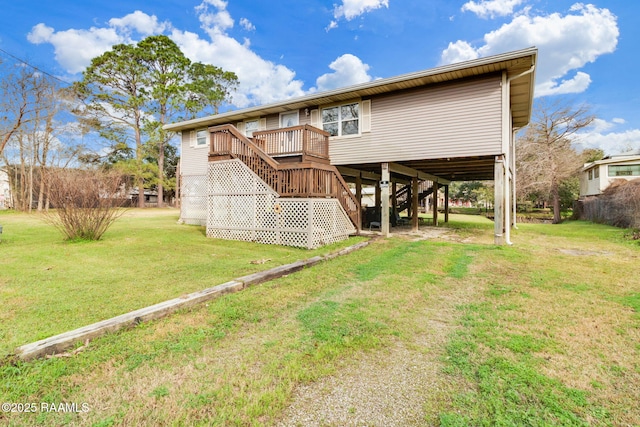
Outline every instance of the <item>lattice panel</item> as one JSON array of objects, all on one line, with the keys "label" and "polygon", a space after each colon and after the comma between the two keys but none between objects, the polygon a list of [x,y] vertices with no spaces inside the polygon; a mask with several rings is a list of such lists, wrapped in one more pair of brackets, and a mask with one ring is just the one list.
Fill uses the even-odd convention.
[{"label": "lattice panel", "polygon": [[312,234],[311,239],[313,247],[316,247],[336,242],[342,240],[347,236],[356,232],[350,219],[338,201],[334,199],[310,199],[313,210],[310,215],[312,222]]},{"label": "lattice panel", "polygon": [[185,223],[195,225],[205,225],[207,220],[207,175],[183,175],[181,178],[181,220]]},{"label": "lattice panel", "polygon": [[209,181],[207,201],[207,236],[224,239],[229,239],[312,248],[344,239],[356,231],[337,199],[313,199],[281,198],[255,174],[239,160],[229,160],[209,163]]},{"label": "lattice panel", "polygon": [[239,160],[224,160],[211,163],[209,169],[209,194],[270,194],[277,197],[277,193],[262,181],[258,176]]}]

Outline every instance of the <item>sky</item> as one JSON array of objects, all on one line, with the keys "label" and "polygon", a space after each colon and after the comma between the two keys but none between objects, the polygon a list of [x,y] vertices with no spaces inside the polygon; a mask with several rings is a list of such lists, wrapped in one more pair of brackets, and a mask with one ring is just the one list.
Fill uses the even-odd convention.
[{"label": "sky", "polygon": [[78,80],[92,59],[120,43],[134,43],[150,35],[164,34],[170,37],[191,60],[212,64],[237,74],[241,85],[233,98],[234,108],[263,104],[312,93],[535,46],[538,50],[535,98],[586,106],[598,118],[575,141],[577,148],[601,148],[609,155],[640,148],[640,79],[636,78],[638,65],[637,44],[640,40],[640,2],[633,0],[595,0],[591,3],[560,0],[284,0],[267,1],[247,0],[96,0],[79,3],[75,0],[12,0],[3,5],[0,15],[0,59],[10,62],[21,59],[66,82]]}]

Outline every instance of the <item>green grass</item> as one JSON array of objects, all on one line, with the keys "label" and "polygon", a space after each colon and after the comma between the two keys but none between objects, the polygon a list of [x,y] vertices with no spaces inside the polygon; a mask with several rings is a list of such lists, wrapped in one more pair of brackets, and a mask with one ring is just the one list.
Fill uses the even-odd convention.
[{"label": "green grass", "polygon": [[[623,239],[623,230],[580,222],[569,222],[559,225],[523,224],[513,234],[514,247],[492,246],[493,224],[484,219],[451,216],[454,238],[416,241],[400,236],[376,242],[361,250],[148,324],[98,338],[76,356],[0,365],[0,400],[11,402],[86,402],[92,410],[81,414],[0,414],[0,422],[10,425],[274,425],[280,420],[300,385],[312,386],[328,376],[359,369],[356,361],[365,355],[383,358],[399,344],[420,355],[428,355],[439,368],[434,387],[409,397],[422,404],[424,425],[461,426],[638,425],[637,386],[640,382],[637,261],[640,247]],[[36,272],[42,276],[67,266],[59,259],[95,252],[102,246],[127,246],[128,252],[145,260],[120,258],[93,278],[104,286],[122,276],[137,278],[148,273],[145,291],[119,289],[138,298],[173,285],[146,270],[154,259],[168,259],[197,290],[224,276],[311,256],[318,252],[206,239],[201,228],[177,225],[171,214],[125,219],[105,235],[105,241],[94,244],[67,244],[31,217],[0,215],[5,231],[0,251],[27,245],[37,254],[7,255],[24,266],[52,265],[56,268]],[[48,318],[44,306],[34,320],[28,306],[13,303],[10,324],[29,323],[37,327]],[[13,278],[1,274],[0,290],[4,307],[27,282],[16,288],[18,266]],[[80,268],[68,270],[66,289],[86,285],[86,274]],[[60,326],[79,316],[51,305]],[[434,323],[447,328],[442,340],[430,340]],[[266,257],[275,261],[256,267],[248,261]],[[226,260],[224,249],[231,247],[238,254]],[[111,301],[102,294],[93,298],[103,304]],[[67,307],[78,302],[59,302]]]},{"label": "green grass", "polygon": [[[313,251],[288,247],[263,245],[232,241],[224,241],[204,238],[204,228],[177,224],[178,211],[168,209],[147,214],[133,210],[115,223],[98,242],[68,242],[63,240],[62,235],[35,215],[3,213],[0,217],[4,230],[0,244],[0,304],[3,308],[0,317],[0,358],[21,345],[179,296],[223,283],[231,279],[268,268],[325,253],[355,242],[357,238]],[[259,260],[270,260],[262,264],[250,264]]]}]

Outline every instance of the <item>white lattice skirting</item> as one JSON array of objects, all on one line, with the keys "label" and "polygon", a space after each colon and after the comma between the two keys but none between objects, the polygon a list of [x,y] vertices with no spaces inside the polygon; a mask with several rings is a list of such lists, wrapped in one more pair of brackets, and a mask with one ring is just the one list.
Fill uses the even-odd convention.
[{"label": "white lattice skirting", "polygon": [[183,223],[194,225],[206,225],[207,213],[207,175],[183,175],[181,178],[181,213],[180,218]]},{"label": "white lattice skirting", "polygon": [[[243,163],[239,160],[225,160],[210,163],[207,176],[206,222],[207,236],[216,238],[313,248],[345,239],[356,230],[337,199],[301,198],[282,198]],[[194,212],[198,210],[197,203],[193,202],[189,206]]]}]

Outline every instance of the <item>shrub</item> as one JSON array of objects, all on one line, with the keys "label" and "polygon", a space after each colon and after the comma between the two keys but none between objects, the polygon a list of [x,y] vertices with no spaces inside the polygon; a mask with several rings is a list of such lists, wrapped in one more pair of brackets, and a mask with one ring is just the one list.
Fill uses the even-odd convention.
[{"label": "shrub", "polygon": [[123,205],[126,199],[122,197],[124,185],[124,177],[118,172],[98,170],[79,170],[60,169],[48,172],[49,192],[49,199],[54,210],[49,210],[44,214],[45,221],[56,227],[70,240],[99,240],[114,221],[124,213]]}]

